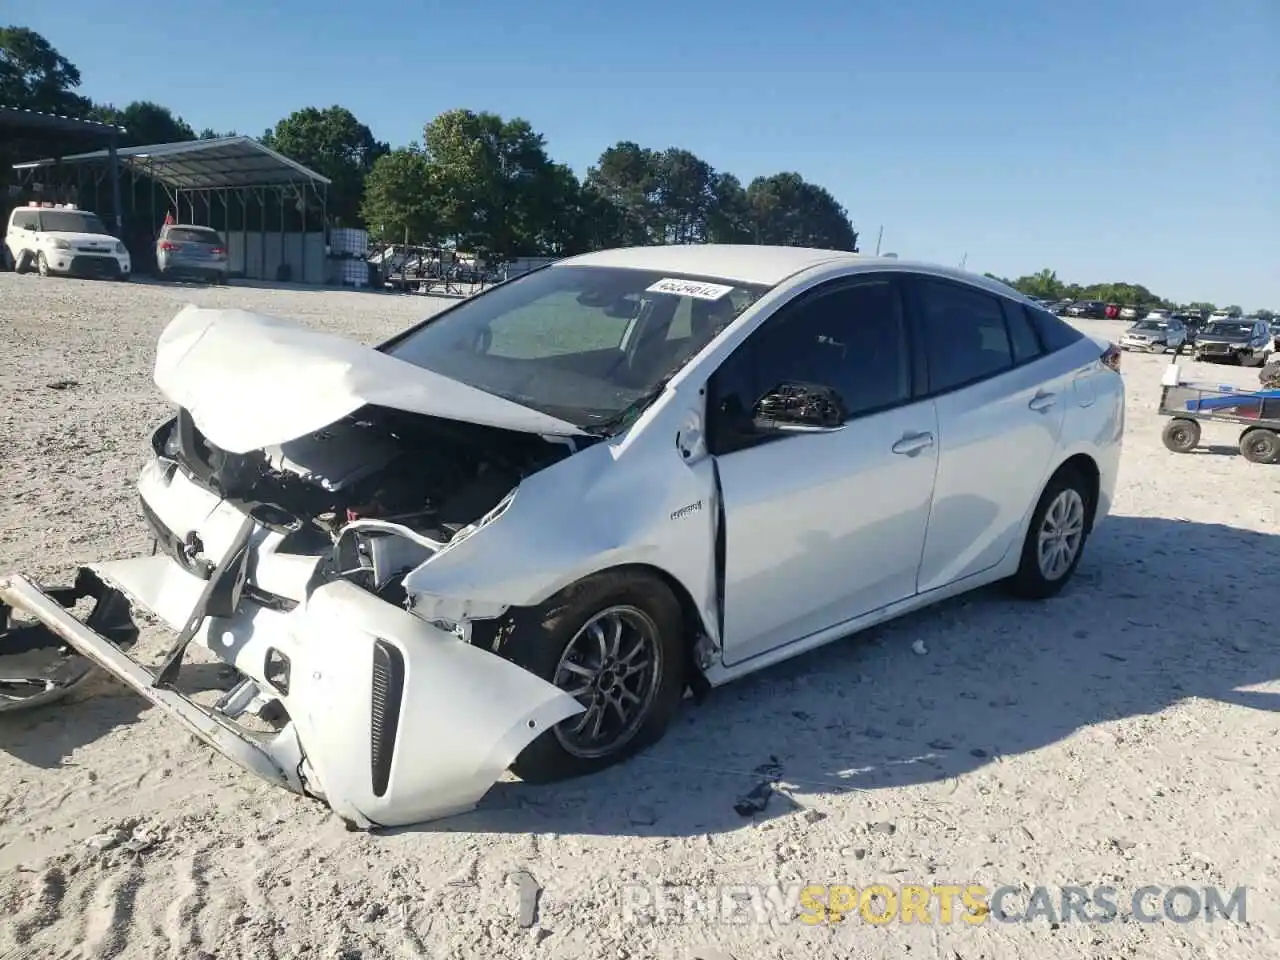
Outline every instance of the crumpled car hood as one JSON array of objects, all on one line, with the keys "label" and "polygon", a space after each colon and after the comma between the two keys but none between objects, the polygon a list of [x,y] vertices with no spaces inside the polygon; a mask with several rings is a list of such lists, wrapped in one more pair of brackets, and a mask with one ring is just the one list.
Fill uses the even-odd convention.
[{"label": "crumpled car hood", "polygon": [[159,336],[154,379],[168,400],[188,410],[195,424],[209,441],[228,452],[241,454],[313,433],[369,404],[529,433],[565,436],[585,433],[575,425],[421,368],[351,340],[278,319],[241,310],[201,308],[190,304],[178,313]]}]

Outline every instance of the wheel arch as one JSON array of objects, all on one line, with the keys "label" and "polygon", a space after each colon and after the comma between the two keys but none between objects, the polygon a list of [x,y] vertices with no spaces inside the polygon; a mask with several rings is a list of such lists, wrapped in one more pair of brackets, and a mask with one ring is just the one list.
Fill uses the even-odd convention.
[{"label": "wheel arch", "polygon": [[514,607],[501,617],[473,624],[473,642],[501,655],[504,638],[512,631],[526,628],[535,619],[539,619],[546,606],[584,582],[602,576],[646,575],[662,582],[671,592],[679,606],[684,632],[680,642],[685,653],[685,675],[687,685],[697,693],[704,691],[708,686],[695,654],[698,639],[703,636],[717,636],[709,628],[689,588],[672,573],[652,563],[638,562],[627,562],[593,570],[561,588],[541,603],[533,606]]},{"label": "wheel arch", "polygon": [[1086,453],[1075,453],[1067,458],[1055,469],[1046,482],[1045,487],[1061,476],[1072,473],[1081,478],[1086,485],[1087,499],[1086,529],[1092,530],[1096,514],[1101,484],[1101,472],[1095,459]]}]

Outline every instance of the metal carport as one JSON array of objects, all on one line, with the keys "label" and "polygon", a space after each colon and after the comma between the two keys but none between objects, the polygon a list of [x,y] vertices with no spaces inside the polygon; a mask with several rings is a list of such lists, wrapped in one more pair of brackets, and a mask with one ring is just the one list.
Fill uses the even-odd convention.
[{"label": "metal carport", "polygon": [[[252,276],[248,255],[251,200],[256,200],[259,261],[257,278],[275,279],[266,275],[268,211],[277,208],[276,226],[280,239],[280,259],[283,264],[286,227],[290,222],[299,224],[303,247],[300,260],[302,282],[308,282],[306,247],[308,209],[317,212],[322,239],[328,219],[327,197],[330,180],[248,136],[229,137],[121,148],[117,152],[120,165],[129,172],[135,189],[141,176],[152,184],[150,208],[153,231],[157,227],[156,188],[162,189],[181,222],[184,210],[190,211],[186,221],[216,227],[219,219],[230,243],[233,222],[238,221],[244,258],[242,275]],[[14,164],[14,168],[25,183],[51,168],[100,169],[111,162],[110,151],[100,151]],[[323,251],[321,275],[310,280],[323,282]]]},{"label": "metal carport", "polygon": [[118,142],[120,135],[128,133],[124,128],[96,121],[79,119],[7,106],[0,106],[0,129],[24,131],[30,133],[51,135],[56,138],[71,137],[108,142],[108,148],[99,152],[102,156],[106,174],[110,183],[113,216],[118,236],[123,228],[122,208],[119,186]]}]

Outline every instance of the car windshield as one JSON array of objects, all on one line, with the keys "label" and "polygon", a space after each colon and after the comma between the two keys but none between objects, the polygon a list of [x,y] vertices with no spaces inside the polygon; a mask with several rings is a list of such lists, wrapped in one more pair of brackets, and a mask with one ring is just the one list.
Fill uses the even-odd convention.
[{"label": "car windshield", "polygon": [[63,233],[80,233],[107,234],[107,230],[102,222],[95,214],[83,211],[47,210],[39,213],[39,229],[44,232]]},{"label": "car windshield", "polygon": [[1215,321],[1208,324],[1203,332],[1209,335],[1216,335],[1232,337],[1248,336],[1252,331],[1253,325],[1248,323]]},{"label": "car windshield", "polygon": [[1135,325],[1133,329],[1140,331],[1158,331],[1167,329],[1169,325],[1168,321],[1160,319],[1153,319],[1149,318],[1141,321]]},{"label": "car windshield", "polygon": [[638,410],[675,373],[725,327],[770,288],[761,285],[624,268],[565,265],[546,268],[508,282],[463,303],[382,347],[402,360],[586,428],[611,426]]},{"label": "car windshield", "polygon": [[221,244],[221,238],[215,231],[209,228],[193,227],[168,228],[164,235],[165,240],[180,242]]}]

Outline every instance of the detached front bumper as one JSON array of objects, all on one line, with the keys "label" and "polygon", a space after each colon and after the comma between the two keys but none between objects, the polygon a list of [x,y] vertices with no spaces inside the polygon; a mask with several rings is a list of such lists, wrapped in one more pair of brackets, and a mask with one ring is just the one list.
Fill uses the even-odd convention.
[{"label": "detached front bumper", "polygon": [[[533,739],[583,709],[576,699],[498,655],[472,645],[342,579],[314,578],[298,602],[273,605],[263,592],[292,577],[281,573],[304,558],[274,553],[279,541],[213,495],[151,467],[140,484],[149,511],[164,518],[170,531],[193,530],[211,547],[209,567],[179,563],[180,552],[89,565],[79,578],[96,584],[113,614],[109,631],[91,614],[84,623],[71,614],[68,593],[45,589],[23,576],[0,578],[0,602],[31,618],[184,725],[192,733],[243,768],[293,792],[321,799],[347,822],[363,828],[422,822],[472,809]],[[176,689],[186,641],[206,648],[244,678],[209,707]],[[127,610],[147,610],[179,635],[161,667],[148,667],[127,654],[113,639],[137,636]],[[251,714],[262,722],[244,724]]]}]

